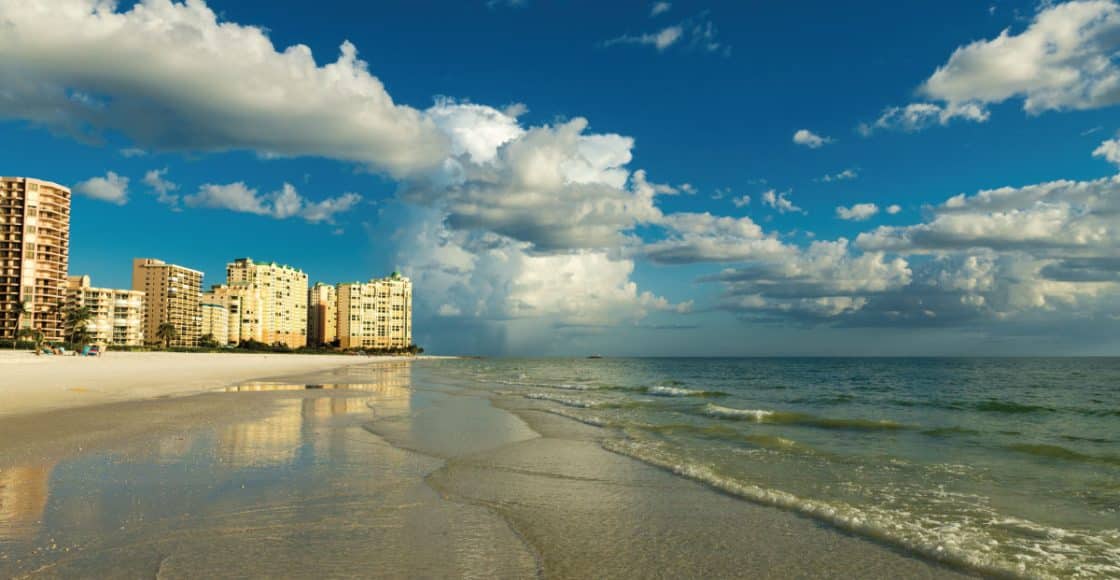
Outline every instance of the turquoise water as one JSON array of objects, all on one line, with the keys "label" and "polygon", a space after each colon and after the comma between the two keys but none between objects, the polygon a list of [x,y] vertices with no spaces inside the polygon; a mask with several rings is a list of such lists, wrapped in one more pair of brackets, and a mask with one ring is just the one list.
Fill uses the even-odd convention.
[{"label": "turquoise water", "polygon": [[659,466],[741,498],[790,510],[922,555],[978,571],[1028,577],[1120,578],[1120,359],[555,359],[450,361],[432,364],[502,396],[534,400],[542,409],[604,428],[604,448]]}]

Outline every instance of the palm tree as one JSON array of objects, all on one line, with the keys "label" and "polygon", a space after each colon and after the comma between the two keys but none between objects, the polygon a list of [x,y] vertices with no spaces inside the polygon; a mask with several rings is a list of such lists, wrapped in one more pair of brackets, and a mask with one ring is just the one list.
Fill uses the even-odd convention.
[{"label": "palm tree", "polygon": [[72,349],[76,349],[89,341],[91,337],[88,327],[90,322],[93,318],[93,313],[89,307],[83,306],[81,307],[71,307],[66,309],[65,314],[64,328],[66,331]]},{"label": "palm tree", "polygon": [[17,313],[16,333],[13,338],[12,348],[15,349],[17,347],[17,343],[24,329],[23,324],[24,316],[33,313],[33,308],[31,300],[27,300],[17,304],[14,307]]},{"label": "palm tree", "polygon": [[201,336],[199,340],[199,346],[205,348],[215,348],[221,345],[219,343],[216,339],[212,333],[208,333]]},{"label": "palm tree", "polygon": [[37,329],[29,328],[23,328],[18,333],[18,338],[30,338],[34,343],[36,355],[40,355],[42,351],[42,347],[45,340],[45,336],[43,332]]},{"label": "palm tree", "polygon": [[172,324],[168,322],[164,322],[159,325],[156,333],[156,337],[163,341],[165,350],[170,347],[170,342],[177,339],[179,335],[177,328]]}]

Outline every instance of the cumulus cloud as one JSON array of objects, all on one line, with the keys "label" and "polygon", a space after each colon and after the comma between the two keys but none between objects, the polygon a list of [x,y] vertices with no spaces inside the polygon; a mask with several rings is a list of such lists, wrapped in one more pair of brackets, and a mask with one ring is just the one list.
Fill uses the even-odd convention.
[{"label": "cumulus cloud", "polygon": [[935,125],[944,125],[955,119],[982,122],[988,120],[987,106],[1022,98],[1024,111],[1032,115],[1048,111],[1095,109],[1120,104],[1120,4],[1114,0],[1075,0],[1061,3],[1041,2],[1039,10],[1025,30],[1017,33],[1005,28],[996,38],[976,41],[957,48],[945,63],[923,82],[918,92],[929,101],[886,109],[876,122],[860,125],[859,130],[866,135],[878,129],[918,130]]},{"label": "cumulus cloud", "polygon": [[315,202],[303,198],[292,184],[285,183],[280,190],[262,195],[242,181],[223,185],[205,184],[194,194],[185,196],[182,201],[189,207],[222,209],[271,217],[277,219],[285,219],[297,216],[311,223],[333,223],[334,216],[352,209],[361,199],[359,195],[351,193]]},{"label": "cumulus cloud", "polygon": [[803,209],[793,204],[787,197],[788,192],[778,192],[773,189],[761,193],[761,199],[763,204],[772,208],[782,214],[789,213],[806,213]]},{"label": "cumulus cloud", "polygon": [[418,312],[437,312],[444,317],[461,317],[501,326],[495,348],[502,351],[514,350],[528,342],[555,340],[554,324],[604,326],[637,322],[652,312],[683,312],[689,309],[689,303],[673,303],[665,298],[641,290],[631,279],[635,261],[598,250],[582,250],[557,254],[538,254],[527,244],[490,232],[473,232],[448,228],[440,210],[433,208],[398,208],[392,220],[401,224],[392,235],[399,249],[398,262],[424,292],[417,294]]},{"label": "cumulus cloud", "polygon": [[1113,164],[1120,165],[1120,139],[1110,139],[1102,142],[1093,152],[1093,156],[1102,158]]},{"label": "cumulus cloud", "polygon": [[819,148],[827,144],[834,142],[832,138],[819,135],[807,129],[800,129],[795,132],[792,139],[794,143],[814,149]]},{"label": "cumulus cloud", "polygon": [[1060,180],[1016,188],[1010,187],[981,191],[972,196],[958,195],[937,206],[928,221],[910,226],[883,226],[859,236],[856,243],[864,249],[914,253],[925,253],[955,250],[984,249],[996,251],[1023,251],[1039,257],[1062,255],[1071,256],[1113,252],[1120,242],[1120,175],[1089,181]]},{"label": "cumulus cloud", "polygon": [[671,3],[664,1],[659,1],[653,3],[650,10],[650,16],[655,17],[659,15],[669,11],[671,8]]},{"label": "cumulus cloud", "polygon": [[760,227],[748,217],[738,218],[716,216],[706,213],[677,213],[666,216],[661,224],[668,233],[664,239],[644,244],[640,251],[642,256],[654,262],[666,264],[677,264],[703,262],[734,262],[755,259],[768,259],[792,254],[794,250],[784,244],[773,235],[766,235]]},{"label": "cumulus cloud", "polygon": [[157,197],[157,202],[172,206],[177,206],[179,199],[178,195],[172,193],[180,188],[177,184],[166,179],[168,168],[148,170],[143,179],[143,183],[148,186]]},{"label": "cumulus cloud", "polygon": [[115,3],[98,0],[57,0],[50,3],[0,0],[0,86],[0,118],[25,120],[82,136],[103,131],[121,132],[146,149],[205,151],[248,150],[267,156],[317,156],[350,161],[399,176],[425,170],[441,163],[447,154],[447,140],[430,119],[415,109],[395,103],[379,80],[370,74],[351,43],[343,43],[337,61],[319,67],[307,46],[297,44],[279,51],[262,29],[221,20],[202,0],[176,4],[165,0],[143,0],[125,11]]},{"label": "cumulus cloud", "polygon": [[898,289],[910,284],[912,271],[904,258],[888,258],[883,252],[869,252],[856,256],[850,250],[848,241],[841,237],[838,241],[816,241],[806,249],[775,260],[759,262],[747,266],[727,269],[705,280],[722,282],[726,290],[720,307],[748,315],[830,318],[857,311],[867,305],[870,296]]},{"label": "cumulus cloud", "polygon": [[902,209],[900,205],[896,204],[892,204],[885,209],[886,213],[893,215],[900,213]]},{"label": "cumulus cloud", "polygon": [[733,197],[731,201],[734,206],[738,208],[745,207],[749,205],[751,201],[751,197],[748,195],[743,195],[741,196]]},{"label": "cumulus cloud", "polygon": [[851,221],[864,221],[879,213],[879,207],[873,203],[859,203],[850,207],[838,206],[836,209],[837,216],[841,219]]},{"label": "cumulus cloud", "polygon": [[[647,182],[644,171],[629,172],[625,166],[632,158],[633,139],[615,134],[588,134],[586,119],[578,118],[558,125],[534,127],[505,142],[493,139],[483,148],[450,163],[447,171],[431,181],[411,183],[403,193],[404,199],[421,204],[438,205],[447,211],[446,221],[452,229],[490,231],[527,244],[536,252],[545,252],[618,247],[628,231],[641,223],[656,221],[661,215],[654,202],[655,196],[677,192],[672,187]],[[505,126],[505,120],[490,116],[488,121],[475,124],[469,132],[453,135],[456,149],[466,142],[478,143],[477,133],[490,135],[494,124]]]},{"label": "cumulus cloud", "polygon": [[87,197],[120,205],[127,203],[127,189],[130,181],[128,177],[121,176],[109,170],[105,177],[94,177],[76,184],[74,190],[78,193]]},{"label": "cumulus cloud", "polygon": [[1005,29],[994,39],[977,41],[956,49],[949,59],[920,88],[928,96],[951,104],[972,103],[999,103],[1012,98],[1022,98],[1024,110],[1033,114],[1049,110],[1088,109],[1113,105],[1120,101],[1120,68],[1117,57],[1120,47],[1120,4],[1112,0],[1087,0],[1052,4],[1045,3],[1028,27],[1017,35]]}]

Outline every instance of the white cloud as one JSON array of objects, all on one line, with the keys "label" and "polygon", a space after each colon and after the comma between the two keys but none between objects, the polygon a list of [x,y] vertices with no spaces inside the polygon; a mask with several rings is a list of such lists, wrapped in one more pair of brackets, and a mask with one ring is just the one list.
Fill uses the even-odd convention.
[{"label": "white cloud", "polygon": [[189,207],[196,207],[222,209],[271,217],[277,219],[285,219],[297,216],[311,223],[333,223],[334,216],[352,209],[361,199],[359,195],[350,193],[316,202],[304,199],[291,184],[285,183],[281,189],[261,196],[257,190],[249,187],[243,181],[223,185],[205,184],[194,194],[185,196],[182,201]]},{"label": "white cloud", "polygon": [[893,215],[900,213],[902,209],[900,205],[896,204],[892,204],[885,209],[886,213]]},{"label": "white cloud", "polygon": [[143,181],[157,196],[158,203],[174,206],[178,205],[179,197],[171,192],[179,190],[178,185],[164,178],[168,172],[167,168],[156,170],[149,170],[144,176]]},{"label": "white cloud", "polygon": [[611,256],[605,251],[585,250],[549,255],[535,254],[529,244],[488,232],[471,232],[447,228],[440,209],[401,209],[407,216],[394,215],[392,220],[401,224],[392,237],[398,248],[398,262],[424,292],[417,295],[418,312],[433,312],[445,317],[460,316],[499,325],[506,331],[504,344],[496,346],[500,351],[516,348],[518,342],[555,339],[555,325],[608,326],[635,322],[656,311],[683,312],[690,306],[686,303],[675,304],[662,297],[640,290],[631,279],[634,267],[633,260]]},{"label": "white cloud", "polygon": [[884,226],[860,235],[856,242],[863,249],[918,253],[982,249],[1000,252],[1011,251],[1026,252],[1038,257],[1070,257],[1111,254],[1120,244],[1120,222],[1115,218],[1120,212],[1120,175],[1091,181],[1054,181],[1017,188],[1008,187],[981,191],[972,196],[958,195],[937,206],[928,221],[910,226]]},{"label": "white cloud", "polygon": [[836,209],[837,216],[841,219],[851,221],[864,221],[871,218],[879,212],[879,207],[873,203],[860,203],[850,207],[838,206]]},{"label": "white cloud", "polygon": [[920,89],[924,94],[950,104],[977,103],[998,103],[1013,98],[1023,98],[1025,111],[1034,114],[1049,110],[1088,109],[1113,105],[1120,101],[1120,67],[1116,61],[1120,48],[1120,4],[1112,0],[1086,0],[1043,5],[1027,29],[1016,35],[1005,29],[994,39],[977,41],[957,49],[945,64],[937,69]]},{"label": "white cloud", "polygon": [[[730,55],[731,47],[719,40],[717,29],[709,17],[708,12],[704,11],[695,16],[686,19],[674,25],[664,27],[657,31],[636,35],[627,34],[603,42],[601,46],[608,47],[622,45],[641,45],[652,46],[660,53],[673,46],[682,46],[687,49],[702,52],[718,54],[725,57]],[[651,16],[660,13],[651,11]],[[656,3],[653,10],[657,9]]]},{"label": "white cloud", "polygon": [[786,197],[788,192],[778,192],[774,189],[770,189],[761,195],[762,203],[776,210],[781,214],[790,213],[806,213],[803,209],[795,205]]},{"label": "white cloud", "polygon": [[127,147],[129,148],[124,148],[119,151],[123,157],[128,158],[142,157],[147,155],[146,151],[142,149],[133,147]]},{"label": "white cloud", "polygon": [[651,7],[650,14],[651,17],[655,17],[659,15],[669,11],[671,8],[671,3],[664,1],[659,1],[653,3]]},{"label": "white cloud", "polygon": [[742,195],[731,199],[733,205],[738,208],[744,207],[749,205],[751,201],[751,197],[748,195]]},{"label": "white cloud", "polygon": [[128,177],[121,176],[109,170],[105,177],[94,177],[76,184],[74,190],[78,193],[87,197],[120,205],[124,205],[127,201],[127,188],[130,181]]},{"label": "white cloud", "polygon": [[647,33],[639,35],[625,35],[608,40],[603,43],[605,47],[613,46],[623,44],[627,44],[648,45],[653,46],[659,51],[663,51],[679,41],[684,33],[684,29],[678,25],[672,25],[653,33]]},{"label": "white cloud", "polygon": [[1113,164],[1120,165],[1120,139],[1111,139],[1102,142],[1091,154],[1095,157],[1100,157]]},{"label": "white cloud", "polygon": [[661,224],[669,233],[664,239],[644,244],[640,250],[641,255],[654,262],[672,264],[703,262],[731,262],[763,258],[767,259],[792,254],[794,250],[780,242],[775,236],[764,234],[763,229],[747,217],[739,218],[716,216],[706,213],[676,213],[665,216]]},{"label": "white cloud", "polygon": [[814,149],[819,148],[827,144],[834,142],[834,139],[818,135],[807,129],[800,129],[795,132],[792,139],[795,144],[802,145]]},{"label": "white cloud", "polygon": [[869,136],[877,130],[898,130],[906,132],[913,132],[937,125],[943,126],[956,119],[962,119],[974,122],[987,122],[990,113],[984,108],[974,103],[944,106],[932,103],[914,103],[901,107],[887,107],[876,121],[859,125],[858,130],[863,136]]},{"label": "white cloud", "polygon": [[897,290],[911,284],[912,273],[907,260],[900,258],[889,258],[880,252],[869,252],[856,256],[851,253],[847,239],[841,238],[835,242],[823,241],[813,242],[808,248],[776,259],[725,270],[707,280],[722,282],[726,288],[721,308],[746,314],[790,317],[831,318],[859,311],[869,303],[869,296]]},{"label": "white cloud", "polygon": [[865,136],[877,129],[919,130],[935,125],[944,125],[957,118],[981,123],[988,119],[987,105],[1001,103],[1011,99],[1023,99],[1023,110],[1032,115],[1052,110],[1082,110],[1112,106],[1120,102],[1120,4],[1113,0],[1076,0],[1062,3],[1041,2],[1037,14],[1026,29],[1014,35],[1008,28],[992,40],[979,40],[958,48],[919,88],[920,95],[937,103],[923,102],[886,109],[876,122],[859,126]]},{"label": "white cloud", "polygon": [[854,180],[858,177],[858,173],[853,169],[849,168],[835,174],[827,174],[817,179],[816,181],[827,183],[833,182]]},{"label": "white cloud", "polygon": [[248,150],[267,156],[317,156],[355,162],[396,175],[406,175],[435,166],[447,156],[447,139],[420,111],[394,103],[380,81],[370,74],[351,43],[343,43],[337,61],[319,67],[307,46],[295,45],[278,52],[263,29],[221,20],[202,0],[178,3],[161,0],[143,0],[125,11],[112,2],[97,0],[57,0],[50,2],[0,0],[0,22],[5,22],[0,41],[0,83],[5,89],[0,102],[0,118],[27,120],[80,135],[95,131],[117,131],[130,137],[138,148],[203,151]]},{"label": "white cloud", "polygon": [[[656,196],[675,193],[675,188],[649,182],[641,170],[631,173],[625,167],[631,160],[632,138],[614,134],[588,134],[586,119],[577,118],[559,125],[534,127],[498,147],[497,139],[488,141],[467,159],[455,160],[446,172],[428,181],[409,184],[403,194],[405,200],[445,208],[447,224],[454,229],[490,231],[530,245],[536,252],[557,252],[575,249],[616,248],[625,240],[625,232],[640,224],[657,221],[661,215],[654,202]],[[456,143],[467,140],[480,144],[475,133],[490,135],[494,124],[505,126],[505,120],[486,116],[486,121],[472,125],[469,131],[455,135]],[[488,160],[480,165],[474,159]]]}]

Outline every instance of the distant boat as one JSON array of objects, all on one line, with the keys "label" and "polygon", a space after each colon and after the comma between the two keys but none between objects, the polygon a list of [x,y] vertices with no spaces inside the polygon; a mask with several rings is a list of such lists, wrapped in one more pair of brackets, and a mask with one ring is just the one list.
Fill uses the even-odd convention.
[{"label": "distant boat", "polygon": [[591,355],[586,358],[590,359],[601,359],[604,357],[601,355]]}]

